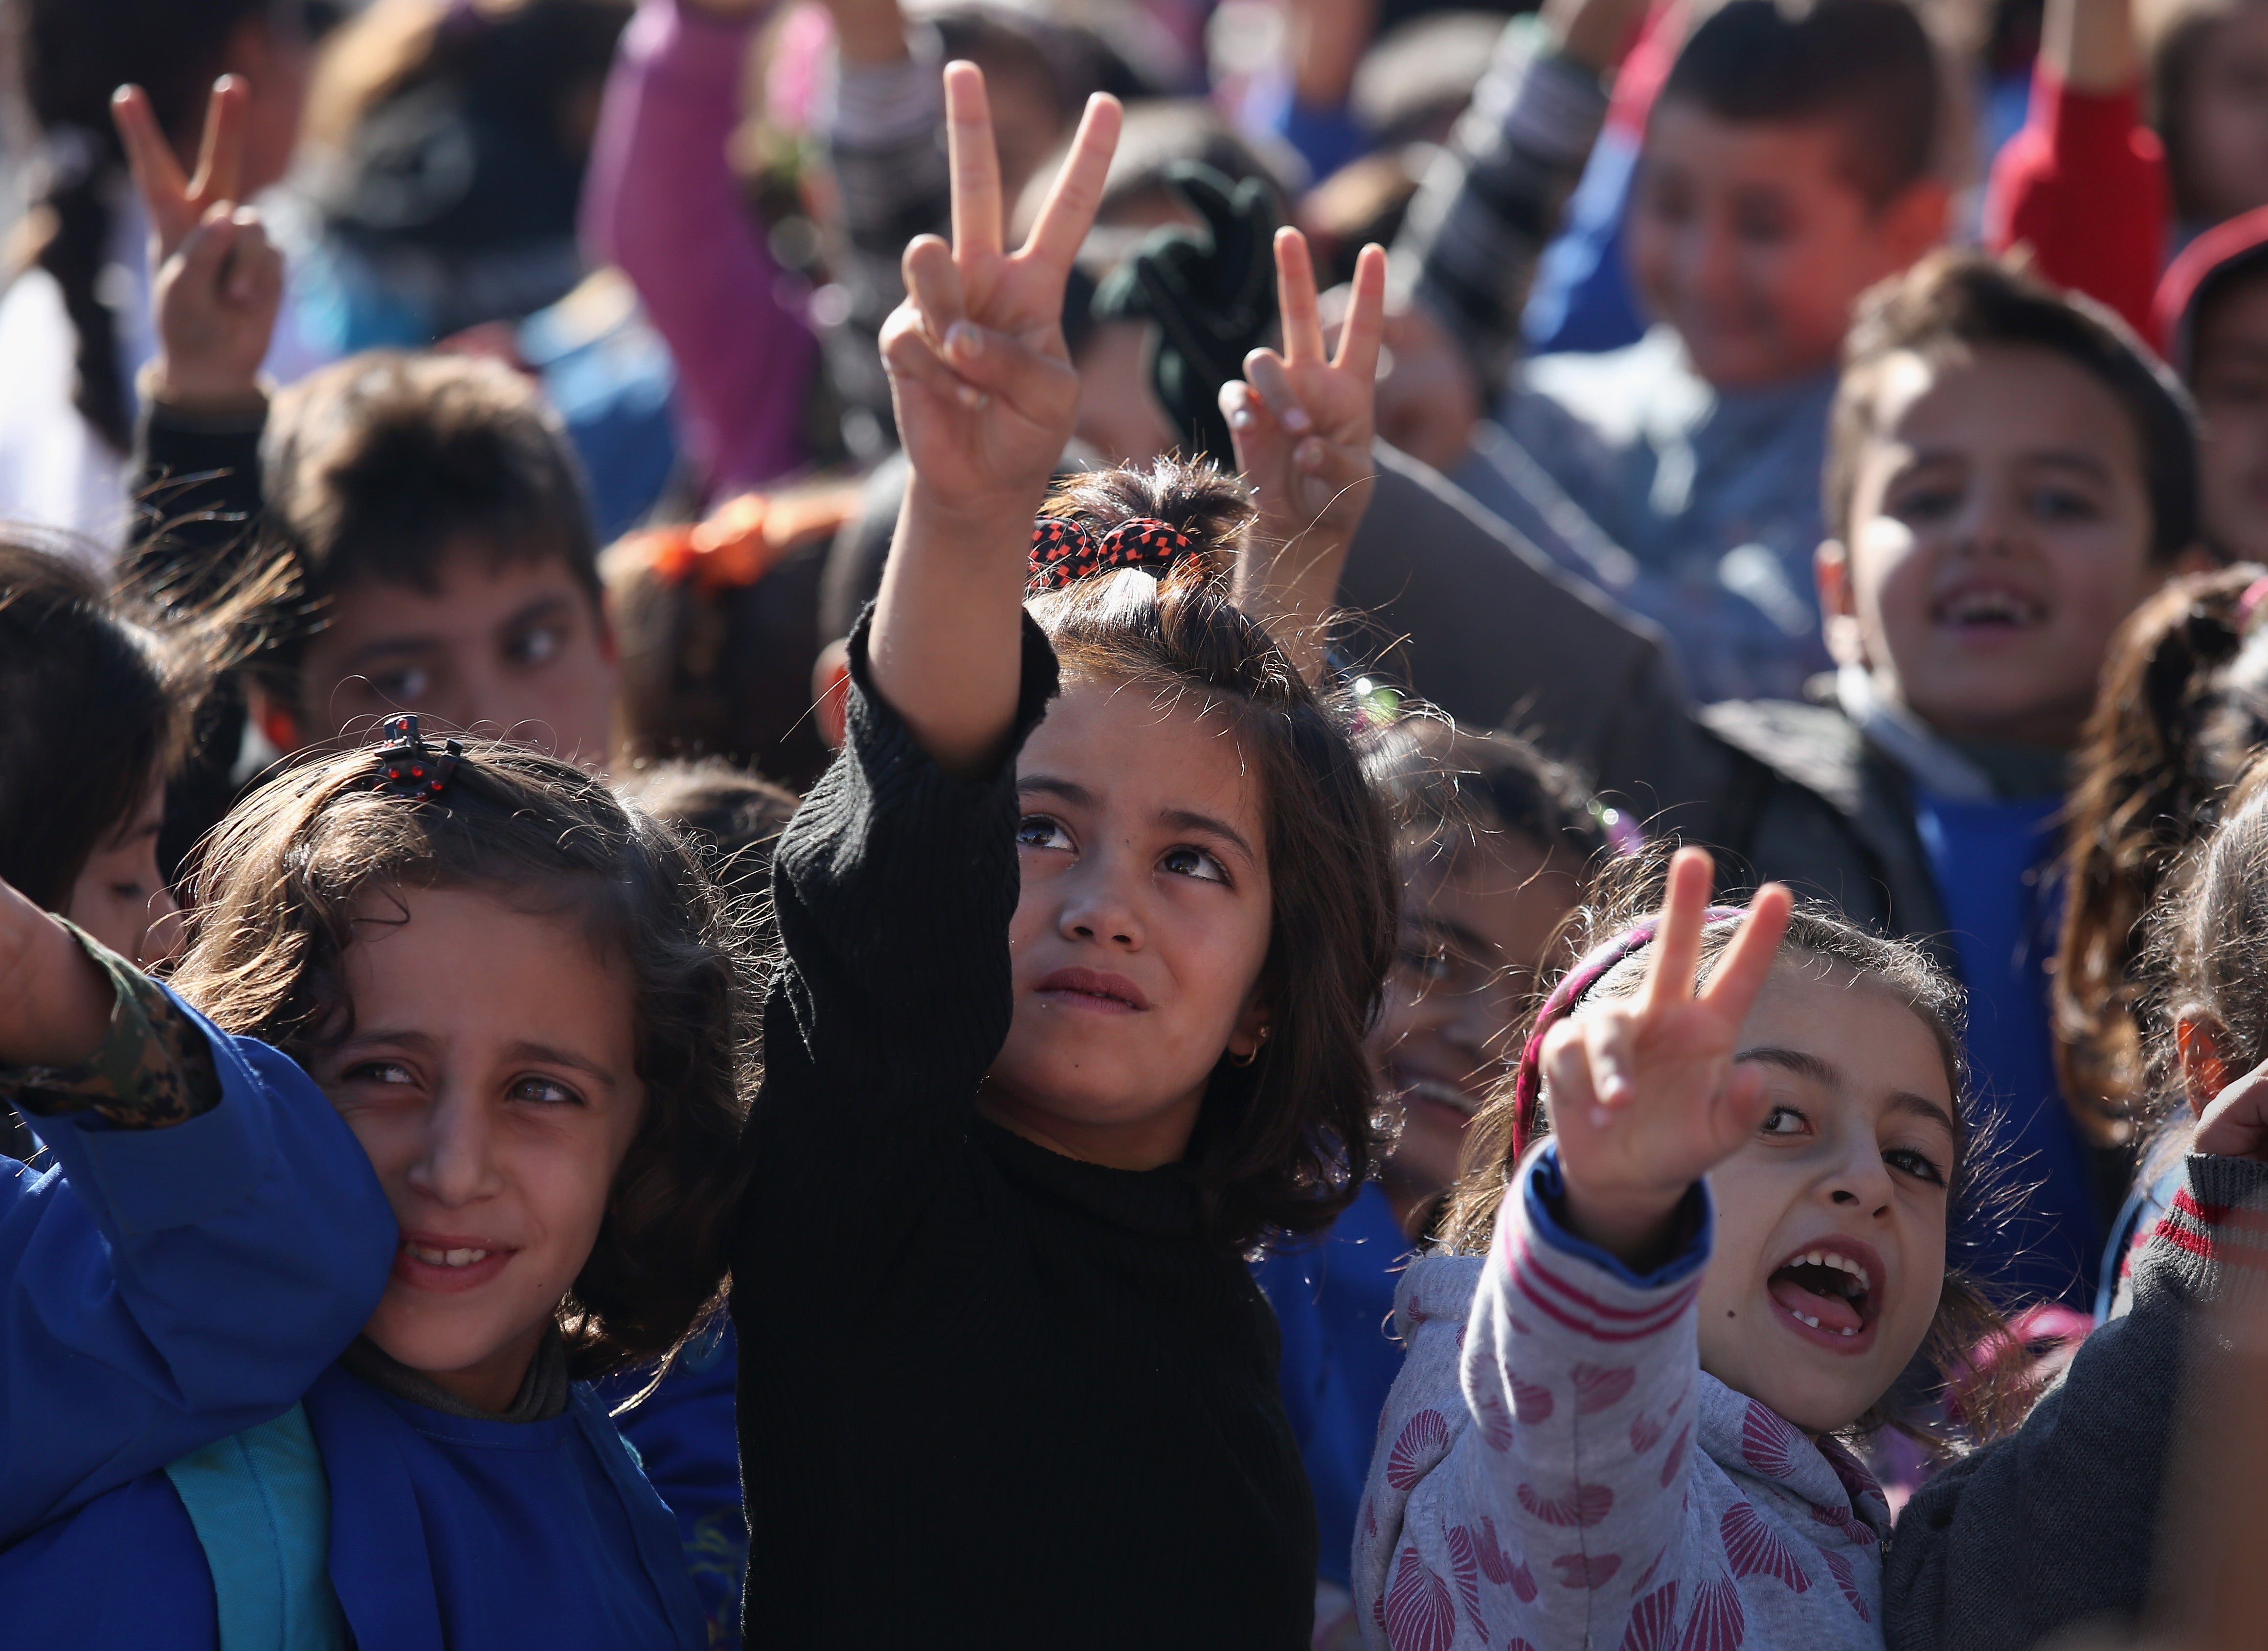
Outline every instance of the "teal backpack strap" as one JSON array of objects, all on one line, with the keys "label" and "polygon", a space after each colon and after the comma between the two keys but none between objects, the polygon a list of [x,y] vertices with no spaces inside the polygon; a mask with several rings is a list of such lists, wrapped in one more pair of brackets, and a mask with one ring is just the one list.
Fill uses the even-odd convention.
[{"label": "teal backpack strap", "polygon": [[208,1562],[217,1596],[220,1651],[348,1651],[353,1641],[328,1576],[329,1493],[321,1458],[304,1410],[297,1404],[281,1416],[181,1457],[165,1470],[185,1506]]}]

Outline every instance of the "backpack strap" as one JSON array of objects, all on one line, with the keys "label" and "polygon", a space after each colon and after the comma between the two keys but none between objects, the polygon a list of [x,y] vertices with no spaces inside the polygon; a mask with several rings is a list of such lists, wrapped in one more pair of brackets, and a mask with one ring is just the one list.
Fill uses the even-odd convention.
[{"label": "backpack strap", "polygon": [[165,1470],[187,1510],[208,1562],[217,1598],[219,1651],[349,1651],[353,1642],[328,1573],[330,1502],[322,1461],[304,1410],[296,1404],[281,1416],[180,1457]]}]

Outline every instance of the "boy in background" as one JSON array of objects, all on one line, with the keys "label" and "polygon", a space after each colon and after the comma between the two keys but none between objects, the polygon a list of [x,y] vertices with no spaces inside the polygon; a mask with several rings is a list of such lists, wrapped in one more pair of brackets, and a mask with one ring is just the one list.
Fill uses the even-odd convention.
[{"label": "boy in background", "polygon": [[[1895,0],[1822,0],[1796,15],[1769,0],[1730,0],[1693,31],[1652,105],[1626,232],[1631,274],[1656,323],[1644,340],[1619,351],[1535,358],[1454,476],[1521,528],[1578,510],[1597,531],[1556,535],[1597,547],[1580,569],[1668,630],[1699,699],[1796,696],[1805,677],[1827,665],[1808,564],[1822,534],[1817,485],[1839,346],[1859,293],[1907,267],[1943,237],[1949,195],[1933,168],[1942,102],[1933,48],[1911,8]],[[1425,181],[1398,254],[1415,267],[1415,305],[1395,352],[1416,365],[1443,330],[1477,367],[1484,399],[1513,375],[1521,314],[1535,263],[1606,115],[1605,75],[1627,43],[1640,9],[1633,0],[1573,0],[1512,27],[1458,134],[1454,157]],[[1396,414],[1382,403],[1381,426],[1392,438]]]}]

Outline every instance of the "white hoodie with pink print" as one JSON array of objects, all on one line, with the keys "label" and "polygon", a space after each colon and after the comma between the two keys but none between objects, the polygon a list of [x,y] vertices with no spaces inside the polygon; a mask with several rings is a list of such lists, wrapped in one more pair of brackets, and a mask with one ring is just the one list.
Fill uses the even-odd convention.
[{"label": "white hoodie with pink print", "polygon": [[1395,1316],[1407,1358],[1385,1410],[1356,1535],[1352,1583],[1366,1644],[1398,1651],[1731,1651],[1741,1647],[1881,1648],[1881,1543],[1890,1529],[1888,1506],[1868,1473],[1835,1441],[1813,1441],[1764,1404],[1734,1391],[1698,1368],[1697,1296],[1712,1228],[1705,1186],[1681,1212],[1694,1237],[1667,1266],[1641,1277],[1553,1220],[1559,1184],[1557,1154],[1547,1143],[1514,1176],[1487,1257],[1431,1255],[1413,1264],[1397,1293]]}]

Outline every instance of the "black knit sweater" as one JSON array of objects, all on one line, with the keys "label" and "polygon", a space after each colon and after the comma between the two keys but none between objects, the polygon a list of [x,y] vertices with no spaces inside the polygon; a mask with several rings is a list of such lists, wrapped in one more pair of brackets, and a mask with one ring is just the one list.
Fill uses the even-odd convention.
[{"label": "black knit sweater", "polygon": [[735,1235],[733,1308],[740,1341],[740,1435],[750,1531],[745,1642],[760,1647],[1106,1647],[1292,1651],[1308,1643],[1317,1545],[1311,1498],[1277,1390],[1278,1335],[1271,1314],[1236,1253],[1200,1235],[1194,1188],[1177,1166],[1137,1174],[1053,1154],[976,1117],[975,1096],[1011,1022],[1008,928],[1018,895],[1012,750],[1037,721],[1056,685],[1053,655],[1027,622],[1022,697],[1011,753],[990,778],[961,783],[942,774],[867,683],[863,625],[853,639],[849,743],[781,840],[774,884],[787,962],[772,986],[766,1024],[767,1074],[747,1137],[751,1178]]}]

